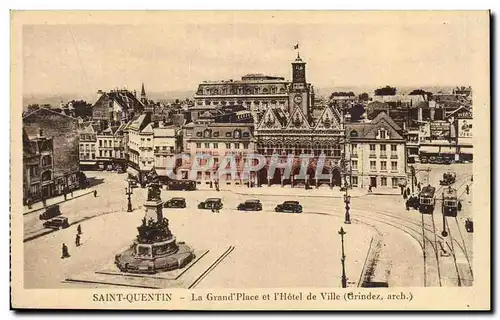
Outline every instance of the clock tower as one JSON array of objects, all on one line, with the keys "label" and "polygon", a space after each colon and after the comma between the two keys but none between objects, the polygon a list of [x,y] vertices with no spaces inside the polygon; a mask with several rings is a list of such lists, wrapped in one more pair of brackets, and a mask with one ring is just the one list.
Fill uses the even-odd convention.
[{"label": "clock tower", "polygon": [[310,92],[310,86],[306,81],[306,69],[305,71],[306,62],[302,61],[299,54],[297,54],[297,58],[292,63],[292,82],[290,86],[289,93],[288,110],[290,114],[294,111],[296,107],[300,107],[305,116],[310,120],[310,107],[312,104]]}]

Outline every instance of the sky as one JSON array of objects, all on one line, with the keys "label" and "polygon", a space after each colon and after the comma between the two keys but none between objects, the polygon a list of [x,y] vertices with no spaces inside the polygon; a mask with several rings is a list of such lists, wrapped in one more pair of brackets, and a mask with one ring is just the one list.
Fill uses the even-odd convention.
[{"label": "sky", "polygon": [[248,73],[263,73],[291,78],[290,64],[297,54],[293,49],[294,44],[299,43],[300,56],[307,64],[307,80],[317,87],[381,86],[387,85],[402,86],[467,85],[477,59],[474,53],[475,44],[488,31],[478,28],[471,17],[458,13],[453,15],[434,16],[418,15],[378,15],[376,19],[363,15],[333,15],[329,19],[311,14],[309,19],[294,19],[291,15],[277,23],[273,16],[262,15],[262,19],[238,20],[237,16],[227,19],[188,19],[157,19],[142,19],[140,23],[124,24],[127,20],[79,25],[77,20],[61,24],[24,24],[22,31],[23,71],[23,95],[89,93],[101,89],[105,91],[118,87],[139,90],[143,81],[148,91],[159,92],[194,90],[202,80],[238,79]]}]

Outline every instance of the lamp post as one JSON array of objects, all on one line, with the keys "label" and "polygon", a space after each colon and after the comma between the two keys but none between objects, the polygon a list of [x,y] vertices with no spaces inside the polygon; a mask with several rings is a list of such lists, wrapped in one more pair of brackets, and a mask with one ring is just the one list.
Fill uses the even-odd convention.
[{"label": "lamp post", "polygon": [[347,286],[347,281],[345,269],[345,262],[344,243],[344,236],[346,233],[343,228],[344,227],[341,227],[339,232],[338,232],[341,237],[342,255],[341,259],[342,269],[342,275],[341,280],[342,288],[346,288]]},{"label": "lamp post", "polygon": [[133,195],[133,190],[131,186],[131,181],[129,180],[127,180],[128,184],[128,188],[125,188],[125,193],[128,197],[128,199],[127,212],[131,212],[133,211],[132,207],[131,198],[132,193]]},{"label": "lamp post", "polygon": [[345,213],[345,224],[349,224],[351,223],[350,218],[350,211],[349,213],[350,207],[350,201],[351,197],[352,196],[348,195],[347,185],[346,188],[344,198],[346,212]]},{"label": "lamp post", "polygon": [[444,209],[444,193],[442,193],[442,210],[443,226],[443,230],[441,234],[443,237],[447,237],[448,234],[446,230],[446,221]]}]

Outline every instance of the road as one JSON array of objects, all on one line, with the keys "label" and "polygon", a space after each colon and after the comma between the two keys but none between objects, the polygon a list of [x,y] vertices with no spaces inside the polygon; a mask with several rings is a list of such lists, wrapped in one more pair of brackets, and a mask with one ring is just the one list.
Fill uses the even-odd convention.
[{"label": "road", "polygon": [[[416,211],[406,211],[402,196],[367,195],[351,199],[351,225],[343,225],[345,208],[342,198],[299,198],[304,208],[304,214],[280,214],[274,212],[274,206],[286,200],[294,200],[293,196],[272,196],[264,187],[261,195],[244,195],[245,186],[226,191],[201,190],[190,192],[162,190],[162,200],[177,196],[185,197],[189,206],[185,209],[165,209],[164,214],[170,219],[170,226],[176,237],[198,249],[220,248],[232,245],[236,249],[196,287],[203,288],[340,286],[340,238],[337,232],[342,225],[347,233],[345,237],[346,270],[350,286],[356,286],[364,280],[387,281],[390,286],[420,286],[459,285],[457,279],[471,277],[466,274],[472,260],[472,234],[466,233],[463,227],[463,217],[471,217],[472,193],[462,195],[463,209],[456,221],[448,217],[447,228],[453,241],[443,242],[455,254],[447,257],[439,257],[439,240],[442,223],[441,214],[435,214],[422,223],[422,216]],[[61,210],[72,222],[81,220],[83,245],[75,248],[76,224],[65,230],[60,230],[25,243],[25,286],[29,288],[52,288],[79,285],[60,282],[66,278],[83,271],[96,269],[112,260],[115,254],[130,244],[144,215],[141,205],[146,198],[146,189],[136,188],[133,195],[134,212],[126,214],[125,176],[110,172],[99,172],[93,173],[103,179],[103,183],[97,186],[98,197],[86,196],[61,204]],[[457,170],[457,177],[465,177],[471,169],[471,164],[462,167],[440,166],[431,168],[429,179],[434,184],[446,169]],[[209,197],[222,197],[224,207],[219,214],[197,209],[197,204]],[[235,209],[239,202],[255,197],[262,201],[264,210],[260,212],[240,212]],[[25,216],[25,230],[33,230],[40,227],[36,214]],[[71,259],[60,259],[62,242],[69,245]],[[423,260],[423,252],[428,252],[427,260]],[[464,178],[456,183],[465,185]]]}]

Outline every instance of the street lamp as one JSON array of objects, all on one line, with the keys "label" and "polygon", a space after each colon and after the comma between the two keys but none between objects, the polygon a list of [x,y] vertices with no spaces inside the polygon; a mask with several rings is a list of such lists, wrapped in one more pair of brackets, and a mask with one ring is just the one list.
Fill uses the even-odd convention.
[{"label": "street lamp", "polygon": [[125,193],[128,197],[128,203],[127,212],[131,212],[133,211],[132,207],[131,198],[132,193],[133,195],[133,190],[131,186],[131,182],[128,178],[127,183],[128,181],[128,188],[125,188]]},{"label": "street lamp", "polygon": [[346,208],[345,217],[345,224],[349,224],[351,223],[350,219],[350,215],[349,211],[350,209],[350,205],[349,207],[351,197],[352,196],[348,195],[347,186],[346,189],[346,193],[344,194],[345,210]]},{"label": "street lamp", "polygon": [[442,210],[443,226],[443,230],[441,234],[443,237],[447,237],[448,233],[446,230],[446,219],[444,209],[444,193],[442,193]]},{"label": "street lamp", "polygon": [[341,280],[342,288],[346,288],[347,286],[347,280],[345,270],[345,262],[344,243],[344,236],[346,233],[343,228],[344,227],[341,227],[339,232],[338,232],[341,237],[342,255],[341,259],[342,269],[342,276]]}]

